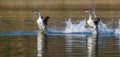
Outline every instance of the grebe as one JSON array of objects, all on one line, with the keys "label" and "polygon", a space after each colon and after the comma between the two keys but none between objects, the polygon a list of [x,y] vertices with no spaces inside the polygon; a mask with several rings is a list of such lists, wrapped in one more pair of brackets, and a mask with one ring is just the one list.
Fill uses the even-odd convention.
[{"label": "grebe", "polygon": [[40,33],[43,34],[45,30],[45,27],[42,19],[43,17],[41,15],[39,10],[34,10],[34,14],[35,12],[38,16],[37,23],[40,30],[39,34]]},{"label": "grebe", "polygon": [[[89,15],[89,19],[87,21],[88,26],[91,28],[93,34],[98,34],[98,24],[100,20],[100,18],[97,18],[95,13],[96,12],[89,9],[86,10],[86,11]],[[94,14],[94,19],[93,17]]]}]

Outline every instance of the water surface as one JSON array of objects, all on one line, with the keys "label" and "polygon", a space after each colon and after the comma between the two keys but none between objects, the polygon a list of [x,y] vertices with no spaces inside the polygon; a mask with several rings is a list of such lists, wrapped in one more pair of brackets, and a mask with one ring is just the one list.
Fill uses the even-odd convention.
[{"label": "water surface", "polygon": [[[0,57],[38,57],[120,57],[120,39],[119,35],[111,34],[92,35],[90,34],[49,34],[46,36],[45,36],[38,34],[38,28],[36,23],[37,15],[33,14],[30,10],[28,11],[23,11],[19,10],[19,11],[8,10],[5,11],[1,11],[0,16],[0,46],[1,44],[0,51]],[[43,10],[41,11],[43,15],[47,15],[51,16],[48,27],[50,29],[56,29],[61,30],[65,29],[65,19],[72,17],[73,24],[77,22],[77,20],[83,20],[83,19],[88,16],[83,12],[85,11],[81,10],[81,14],[79,10],[76,10],[74,13],[74,10],[70,11],[69,9],[67,12],[67,10],[63,12],[64,11],[57,11]],[[116,10],[118,11],[101,11],[103,10],[99,11],[104,13],[98,13],[98,16],[104,16],[102,17],[103,22],[110,22],[108,21],[112,19],[112,17],[115,18],[112,24],[108,25],[109,28],[117,28],[118,26],[118,22],[117,22],[119,17],[117,16],[120,14],[116,14],[118,15],[108,17],[108,19],[103,19],[106,18],[107,18],[107,13],[115,14],[115,13],[120,11]],[[106,15],[105,16],[102,14],[106,13]],[[96,43],[96,39],[98,40]],[[83,13],[83,17],[82,15]],[[97,44],[97,48],[96,46]],[[64,14],[65,13],[67,14]],[[92,43],[94,44],[91,44]]]}]

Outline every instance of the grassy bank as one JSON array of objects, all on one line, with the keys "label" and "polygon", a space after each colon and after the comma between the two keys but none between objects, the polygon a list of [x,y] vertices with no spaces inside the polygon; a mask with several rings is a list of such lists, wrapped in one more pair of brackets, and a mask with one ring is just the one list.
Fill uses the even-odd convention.
[{"label": "grassy bank", "polygon": [[[33,20],[37,19],[37,15],[36,15],[32,12],[34,9],[38,9],[40,10],[42,15],[45,16],[50,16],[52,20],[56,21],[60,22],[58,21],[63,21],[68,18],[70,17],[75,20],[76,19],[81,19],[88,18],[88,14],[86,12],[85,14],[85,9],[92,8],[93,6],[92,7],[93,0],[0,0],[0,19],[2,19],[6,20],[7,19],[11,19],[23,21],[29,19],[29,20]],[[105,19],[118,19],[120,16],[120,9],[119,4],[120,6],[120,0],[95,0],[96,13],[98,17]]]},{"label": "grassy bank", "polygon": [[[58,10],[62,9],[60,10],[71,9],[69,10],[82,9],[90,8],[94,5],[91,3],[94,3],[93,0],[0,0],[0,8],[3,9],[16,9],[23,10],[28,9],[26,10],[31,9],[37,9],[35,8],[44,9]],[[110,1],[106,0],[95,0],[95,7],[98,9],[105,9],[103,10],[112,9],[120,9],[119,4],[120,6],[120,0],[108,0]]]}]

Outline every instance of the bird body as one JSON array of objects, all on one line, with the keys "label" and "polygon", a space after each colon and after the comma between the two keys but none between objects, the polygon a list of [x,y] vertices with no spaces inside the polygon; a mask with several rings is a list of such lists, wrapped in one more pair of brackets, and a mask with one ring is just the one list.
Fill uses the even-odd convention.
[{"label": "bird body", "polygon": [[36,13],[38,16],[37,23],[40,30],[39,34],[40,33],[43,34],[45,29],[45,28],[42,18],[40,14],[40,11],[39,10],[35,10],[34,13]]},{"label": "bird body", "polygon": [[[87,20],[87,23],[90,28],[93,34],[97,34],[98,33],[98,27],[97,27],[97,24],[95,23],[96,21],[95,20],[94,21],[92,17],[93,17],[94,14],[94,18],[96,18],[95,12],[92,11],[92,10],[90,10],[90,9],[86,10],[87,13],[89,14],[89,19]],[[99,22],[97,21],[97,22]]]},{"label": "bird body", "polygon": [[95,28],[95,25],[92,19],[92,17],[90,13],[89,14],[89,19],[87,21],[88,25],[93,28]]},{"label": "bird body", "polygon": [[41,17],[40,16],[37,20],[37,23],[40,30],[44,30],[45,26],[44,27],[43,21]]}]

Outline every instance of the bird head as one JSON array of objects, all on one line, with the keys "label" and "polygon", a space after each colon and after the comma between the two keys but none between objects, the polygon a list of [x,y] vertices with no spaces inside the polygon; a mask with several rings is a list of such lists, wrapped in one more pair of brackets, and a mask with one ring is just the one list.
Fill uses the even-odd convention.
[{"label": "bird head", "polygon": [[37,9],[33,11],[33,12],[38,14],[40,11]]},{"label": "bird head", "polygon": [[90,9],[86,9],[85,12],[90,13],[92,11]]}]

